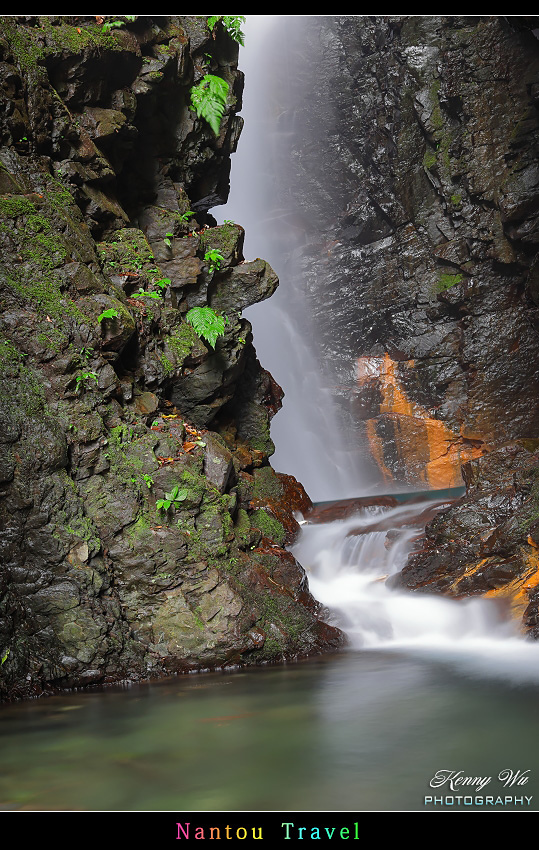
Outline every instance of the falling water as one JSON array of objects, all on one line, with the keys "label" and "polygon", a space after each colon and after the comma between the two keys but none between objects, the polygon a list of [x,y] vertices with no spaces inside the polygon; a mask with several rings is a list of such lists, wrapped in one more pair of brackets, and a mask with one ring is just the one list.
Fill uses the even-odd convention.
[{"label": "falling water", "polygon": [[[272,421],[272,438],[277,448],[271,462],[276,470],[296,475],[314,501],[328,500],[355,496],[369,492],[375,482],[368,462],[346,447],[329,388],[325,383],[302,290],[298,259],[306,238],[302,222],[298,219],[293,198],[283,179],[289,148],[288,140],[293,129],[293,85],[295,72],[289,68],[289,53],[294,47],[299,18],[289,17],[285,30],[280,26],[279,39],[271,36],[280,19],[275,16],[247,16],[245,48],[240,50],[240,66],[246,77],[243,112],[245,122],[237,152],[232,159],[231,192],[227,205],[218,209],[219,220],[232,219],[246,226],[245,255],[248,260],[261,256],[270,263],[280,278],[280,287],[270,300],[246,310],[246,315],[253,325],[255,346],[262,365],[269,370],[285,392],[283,408]],[[280,73],[282,86],[275,82]]]},{"label": "falling water", "polygon": [[[315,336],[309,322],[297,260],[309,239],[282,174],[287,172],[287,140],[294,131],[294,99],[301,97],[301,82],[295,83],[301,68],[301,18],[270,16],[247,16],[245,49],[240,50],[240,66],[246,76],[243,114],[246,122],[237,152],[233,157],[230,200],[220,211],[221,218],[246,223],[245,257],[260,256],[267,258],[280,276],[280,287],[270,300],[249,310],[259,359],[285,389],[285,404],[272,423],[272,436],[277,448],[271,464],[278,470],[296,475],[315,502],[344,499],[380,488],[369,463],[348,450],[317,355]],[[384,578],[401,571],[412,548],[425,504],[415,502],[394,508],[368,508],[344,521],[306,524],[292,551],[308,572],[312,594],[331,610],[331,620],[346,632],[352,649],[404,651],[466,667],[480,674],[502,676],[517,681],[539,681],[539,646],[523,641],[492,600],[455,601],[437,596],[389,590]]]},{"label": "falling water", "polygon": [[293,552],[306,569],[312,594],[330,610],[332,623],[348,634],[350,649],[374,650],[393,650],[440,661],[472,671],[478,675],[493,676],[515,682],[539,682],[539,645],[522,640],[513,622],[504,617],[494,600],[479,598],[458,601],[429,594],[390,590],[385,580],[403,568],[418,536],[418,519],[425,510],[424,501],[392,508],[368,507],[344,520],[304,525]]}]

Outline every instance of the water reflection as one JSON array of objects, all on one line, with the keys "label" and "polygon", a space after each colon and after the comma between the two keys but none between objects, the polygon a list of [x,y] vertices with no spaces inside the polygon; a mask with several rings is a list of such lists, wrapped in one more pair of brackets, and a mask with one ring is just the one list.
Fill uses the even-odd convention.
[{"label": "water reflection", "polygon": [[22,705],[4,707],[0,762],[2,769],[1,798],[4,809],[30,810],[327,811],[422,810],[429,780],[436,770],[449,768],[496,776],[505,767],[532,769],[532,779],[525,793],[532,794],[538,759],[530,750],[529,741],[535,733],[538,690],[527,686],[513,689],[495,681],[476,681],[424,660],[382,651],[349,653],[281,667],[226,674],[210,674],[88,694],[50,698]]}]

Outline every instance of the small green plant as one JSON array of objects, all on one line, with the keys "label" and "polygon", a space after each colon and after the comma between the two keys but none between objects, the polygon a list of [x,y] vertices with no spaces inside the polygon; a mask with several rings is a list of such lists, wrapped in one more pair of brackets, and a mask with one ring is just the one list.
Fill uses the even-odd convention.
[{"label": "small green plant", "polygon": [[188,221],[190,217],[194,216],[195,212],[189,210],[180,215],[180,219],[183,221]]},{"label": "small green plant", "polygon": [[98,375],[92,371],[83,372],[76,377],[76,384],[75,391],[79,392],[82,387],[88,385],[87,382],[91,380],[91,381],[95,381],[96,385],[98,382]]},{"label": "small green plant", "polygon": [[4,664],[6,661],[10,653],[10,649],[8,648],[5,652],[0,660],[0,666]]},{"label": "small green plant", "polygon": [[210,307],[194,307],[189,310],[186,316],[186,320],[194,329],[198,336],[206,341],[213,349],[219,336],[223,336],[225,329],[225,317],[219,315]]},{"label": "small green plant", "polygon": [[245,16],[209,16],[207,19],[207,23],[210,31],[213,31],[218,21],[221,21],[225,29],[234,40],[242,46],[244,46],[244,34],[241,29],[241,27],[245,22]]},{"label": "small green plant", "polygon": [[[142,474],[142,478],[148,489],[151,489],[154,483],[152,476],[148,474]],[[137,483],[138,480],[136,476],[133,476],[131,479],[132,483]]]},{"label": "small green plant", "polygon": [[101,313],[98,317],[98,321],[100,324],[103,320],[116,318],[119,316],[119,312],[114,308],[109,308]]},{"label": "small green plant", "polygon": [[87,346],[80,349],[79,355],[81,359],[85,360],[87,362],[93,357],[94,353],[94,349],[91,347]]},{"label": "small green plant", "polygon": [[441,274],[441,275],[436,285],[436,289],[439,293],[447,290],[452,287],[461,282],[463,278],[463,274]]},{"label": "small green plant", "polygon": [[182,501],[186,500],[188,493],[188,489],[180,489],[177,484],[169,493],[165,493],[165,498],[157,500],[156,505],[157,511],[162,510],[167,512],[172,505],[175,509],[179,507]]},{"label": "small green plant", "polygon": [[172,246],[172,240],[174,236],[175,235],[171,232],[167,232],[167,233],[163,241],[167,246],[167,247],[171,248]]},{"label": "small green plant", "polygon": [[[102,32],[107,33],[116,28],[120,28],[125,26],[125,21],[117,20],[113,20],[104,22],[102,26]],[[126,20],[129,22],[134,22],[138,16],[132,15],[125,15]]]},{"label": "small green plant", "polygon": [[226,80],[207,73],[199,83],[191,88],[191,107],[196,113],[199,118],[204,118],[210,126],[217,137],[219,135],[221,122],[226,105],[229,89],[229,85]]},{"label": "small green plant", "polygon": [[153,292],[146,291],[142,288],[140,288],[138,293],[134,293],[129,297],[134,298],[141,298],[143,297],[155,299],[161,299],[161,292]]},{"label": "small green plant", "polygon": [[171,279],[167,278],[161,278],[161,279],[155,282],[155,285],[159,287],[163,290],[168,286],[171,284]]},{"label": "small green plant", "polygon": [[208,249],[204,256],[204,260],[208,265],[210,272],[214,272],[220,270],[221,267],[225,260],[224,256],[216,249]]}]

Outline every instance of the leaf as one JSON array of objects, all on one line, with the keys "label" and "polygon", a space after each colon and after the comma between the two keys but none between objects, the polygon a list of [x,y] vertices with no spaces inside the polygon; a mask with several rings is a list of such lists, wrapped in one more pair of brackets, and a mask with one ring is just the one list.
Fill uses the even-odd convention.
[{"label": "leaf", "polygon": [[195,86],[191,87],[191,107],[196,113],[199,118],[204,118],[208,123],[217,137],[219,134],[221,121],[225,110],[229,89],[229,85],[226,80],[207,73],[202,80]]},{"label": "leaf", "polygon": [[111,308],[104,311],[100,314],[98,318],[98,322],[101,323],[105,319],[110,319],[119,317],[119,313],[115,308]]},{"label": "leaf", "polygon": [[225,321],[222,316],[218,316],[211,307],[195,307],[190,309],[186,316],[186,321],[191,324],[198,336],[206,341],[214,349],[218,337],[224,336],[225,328]]},{"label": "leaf", "polygon": [[207,19],[207,24],[210,30],[213,31],[218,21],[221,20],[224,27],[231,37],[242,46],[244,46],[244,34],[241,30],[241,26],[245,21],[245,16],[209,16]]},{"label": "leaf", "polygon": [[221,252],[216,249],[210,249],[205,252],[204,259],[208,264],[210,272],[218,271],[221,267],[225,259]]},{"label": "leaf", "polygon": [[244,34],[241,29],[241,25],[245,22],[245,16],[223,16],[222,21],[225,28],[231,37],[242,46],[244,46]]},{"label": "leaf", "polygon": [[146,291],[141,288],[138,293],[133,293],[130,298],[141,298],[143,297],[155,299],[160,299],[162,295],[158,292],[150,292]]}]

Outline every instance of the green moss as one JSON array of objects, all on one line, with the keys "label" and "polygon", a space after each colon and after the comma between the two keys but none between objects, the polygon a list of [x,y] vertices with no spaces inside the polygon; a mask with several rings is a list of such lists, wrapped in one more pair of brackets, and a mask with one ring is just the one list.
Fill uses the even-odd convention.
[{"label": "green moss", "polygon": [[42,416],[48,412],[42,385],[33,371],[25,365],[25,357],[10,342],[4,339],[0,339],[0,401],[3,407],[11,411],[15,417],[21,419],[25,416]]},{"label": "green moss", "polygon": [[166,344],[177,357],[179,362],[183,363],[199,340],[197,335],[192,326],[186,322],[181,324],[177,332],[166,338]]},{"label": "green moss", "polygon": [[116,232],[114,241],[99,243],[98,248],[105,270],[109,272],[114,269],[123,273],[135,273],[140,271],[145,265],[154,261],[154,256],[151,248],[143,232],[135,228],[124,228]]},{"label": "green moss", "polygon": [[22,26],[7,16],[3,18],[2,28],[17,63],[23,72],[30,73],[35,72],[45,61],[48,56],[63,53],[68,50],[77,55],[88,48],[103,49],[118,51],[126,48],[109,33],[103,33],[102,28],[90,19],[88,22],[82,21],[80,25],[72,25],[59,16],[39,16],[39,27]]},{"label": "green moss", "polygon": [[423,164],[426,170],[430,170],[435,166],[437,161],[436,154],[432,149],[426,149],[423,159]]},{"label": "green moss", "polygon": [[456,207],[461,205],[462,202],[462,198],[461,194],[455,193],[451,195],[450,200],[452,205]]},{"label": "green moss", "polygon": [[225,256],[233,254],[237,247],[238,242],[243,232],[240,226],[233,224],[223,224],[205,231],[201,236],[201,248],[205,251],[209,249],[216,249]]},{"label": "green moss", "polygon": [[52,327],[45,332],[39,333],[37,337],[38,342],[46,348],[54,351],[59,354],[64,349],[66,342],[66,336],[62,331],[55,327]]},{"label": "green moss", "polygon": [[205,630],[205,626],[201,618],[200,606],[198,606],[192,611],[193,615],[197,628],[203,631]]},{"label": "green moss", "polygon": [[236,521],[234,527],[234,533],[239,546],[247,547],[250,539],[250,530],[251,526],[250,519],[246,511],[242,508],[240,508],[237,513]]},{"label": "green moss", "polygon": [[134,435],[126,425],[115,426],[109,433],[107,451],[110,464],[110,472],[123,483],[139,491],[141,477],[144,471],[144,461],[134,453],[129,451]]},{"label": "green moss", "polygon": [[72,319],[80,323],[89,323],[87,318],[62,289],[63,283],[56,270],[64,264],[69,254],[68,246],[64,237],[58,230],[53,221],[33,203],[23,197],[4,196],[0,202],[6,215],[2,228],[18,246],[19,264],[10,266],[6,279],[6,284],[24,300],[32,302],[36,308],[46,316],[56,321],[55,345],[56,350],[62,347],[61,334],[65,329],[66,319]]},{"label": "green moss", "polygon": [[135,522],[127,529],[127,533],[133,545],[136,546],[136,541],[138,538],[146,536],[152,525],[152,520],[147,512],[142,511],[138,516]]},{"label": "green moss", "polygon": [[160,361],[166,376],[170,376],[175,370],[174,364],[162,353],[160,356]]},{"label": "green moss", "polygon": [[431,84],[429,91],[431,105],[432,109],[431,116],[431,121],[435,129],[440,130],[443,126],[443,119],[439,100],[440,80],[434,79]]},{"label": "green moss", "polygon": [[282,485],[280,480],[272,467],[268,465],[254,470],[254,479],[253,498],[263,500],[272,500],[279,501],[282,496]]},{"label": "green moss", "polygon": [[24,215],[28,216],[36,212],[36,205],[24,196],[10,195],[0,196],[0,212],[3,218],[16,218]]},{"label": "green moss", "polygon": [[286,534],[285,530],[282,524],[263,509],[258,509],[253,514],[251,518],[251,522],[253,526],[259,528],[263,535],[268,538],[276,541],[280,545],[284,545]]},{"label": "green moss", "polygon": [[73,517],[68,525],[62,526],[66,531],[81,540],[85,541],[88,545],[89,552],[94,554],[100,551],[101,545],[101,540],[93,523],[85,514],[79,513]]},{"label": "green moss", "polygon": [[436,285],[436,291],[441,292],[446,290],[454,286],[462,281],[464,275],[460,274],[442,274],[439,279]]}]

